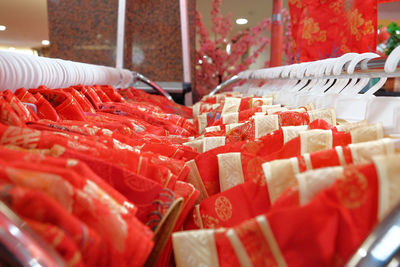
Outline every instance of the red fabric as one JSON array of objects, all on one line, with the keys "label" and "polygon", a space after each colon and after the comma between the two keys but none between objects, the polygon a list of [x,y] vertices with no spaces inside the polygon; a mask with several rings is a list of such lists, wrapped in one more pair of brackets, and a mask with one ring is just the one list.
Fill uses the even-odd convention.
[{"label": "red fabric", "polygon": [[[28,90],[21,88],[14,95],[10,92],[3,92],[0,101],[2,107],[1,122],[18,127],[10,127],[0,123],[1,144],[9,146],[10,150],[0,147],[0,155],[4,154],[0,163],[1,184],[10,183],[15,190],[14,209],[47,241],[59,252],[70,266],[143,266],[153,246],[152,233],[143,224],[149,219],[148,214],[154,210],[154,201],[164,192],[164,186],[174,190],[176,197],[183,197],[185,201],[174,231],[180,229],[200,192],[185,182],[190,169],[185,164],[185,160],[192,159],[199,154],[192,148],[182,145],[190,139],[179,134],[189,136],[193,131],[193,125],[185,119],[191,116],[191,109],[170,102],[167,107],[163,106],[166,102],[160,99],[153,101],[153,97],[139,93],[140,102],[126,101],[121,94],[110,86],[76,87],[52,90],[43,87]],[[169,242],[159,262],[169,263],[172,247]],[[37,105],[39,119],[21,101]],[[112,107],[111,113],[100,112],[105,106]],[[185,114],[184,118],[174,114],[174,109]],[[11,199],[11,192],[2,196]],[[84,227],[89,233],[81,233]],[[89,237],[92,243],[84,240]]]},{"label": "red fabric", "polygon": [[225,191],[212,196],[202,201],[199,206],[198,210],[200,214],[197,213],[197,209],[194,209],[191,218],[190,216],[185,224],[185,230],[194,229],[198,229],[201,225],[206,228],[232,227],[246,220],[267,212],[270,206],[268,191],[265,185],[263,186],[250,182],[245,182],[229,189]]},{"label": "red fabric", "polygon": [[[238,114],[238,123],[240,123],[244,122],[248,120],[257,112],[262,112],[262,107],[253,107],[253,108],[240,111]],[[214,126],[223,125],[223,120],[222,118],[218,118],[212,125],[207,125],[210,126]]]},{"label": "red fabric", "polygon": [[32,97],[36,98],[36,102],[28,102],[35,104],[37,108],[38,112],[38,117],[44,119],[46,119],[54,121],[60,121],[61,119],[57,112],[45,98],[39,93],[34,93]]},{"label": "red fabric", "polygon": [[119,92],[112,87],[112,86],[107,85],[104,85],[100,86],[96,86],[96,88],[100,88],[110,99],[113,102],[126,102],[126,101]]},{"label": "red fabric", "polygon": [[[347,261],[377,223],[378,185],[378,180],[374,164],[366,164],[368,165],[352,166],[346,167],[342,179],[338,179],[336,183],[331,187],[322,191],[308,205],[278,210],[271,210],[267,217],[277,242],[281,248],[288,265],[292,266],[304,266],[304,264],[323,266],[341,265]],[[296,239],[291,238],[296,235]]]},{"label": "red fabric", "polygon": [[96,113],[94,112],[96,112],[94,108],[86,96],[85,96],[80,92],[73,88],[65,88],[61,90],[70,93],[74,99],[78,102],[84,112]]},{"label": "red fabric", "polygon": [[103,103],[102,101],[93,88],[89,86],[84,86],[78,85],[80,86],[74,86],[72,87],[80,92],[91,102],[92,106],[96,109],[98,109],[99,105]]},{"label": "red fabric", "polygon": [[211,150],[201,154],[197,157],[195,159],[196,164],[203,182],[209,196],[214,195],[220,191],[218,164],[217,155],[221,153],[238,152],[243,152],[255,155],[264,156],[277,151],[283,146],[284,142],[282,129],[280,129],[265,136],[256,141],[244,141],[232,143]]},{"label": "red fabric", "polygon": [[241,266],[239,261],[233,248],[229,240],[226,235],[226,229],[220,229],[214,233],[214,237],[218,254],[219,262],[220,266],[222,267]]},{"label": "red fabric", "polygon": [[13,109],[9,103],[5,101],[3,97],[1,97],[0,100],[0,111],[1,109],[0,116],[0,122],[7,125],[24,126],[25,124],[24,122]]},{"label": "red fabric", "polygon": [[103,103],[112,102],[112,101],[108,95],[102,90],[100,86],[92,86],[93,89],[98,96],[101,100]]},{"label": "red fabric", "polygon": [[320,59],[339,56],[345,53],[354,52],[360,53],[367,52],[373,52],[376,50],[377,16],[377,0],[349,0],[331,1],[309,0],[296,0],[289,3],[291,18],[293,39],[295,43],[296,54],[297,60],[301,62],[318,60]]},{"label": "red fabric", "polygon": [[[97,191],[90,191],[96,188],[89,184],[84,185],[85,180],[74,172],[48,165],[41,165],[25,163],[10,162],[1,169],[1,176],[3,181],[12,182],[17,185],[24,186],[44,192],[70,211],[99,233],[103,238],[110,256],[110,262],[115,266],[126,266],[128,263],[137,266],[141,266],[146,258],[152,247],[151,234],[131,213],[126,213],[121,210],[116,210],[111,203],[104,203],[105,195],[101,196]],[[133,244],[141,244],[138,246],[133,246]],[[34,182],[29,182],[29,180],[34,180]]]},{"label": "red fabric", "polygon": [[148,94],[142,90],[138,90],[133,88],[128,88],[130,89],[121,90],[118,92],[125,96],[126,99],[135,101],[152,103],[160,108],[165,112],[171,114],[176,114],[181,116],[185,118],[191,118],[193,114],[192,113],[192,109],[175,103],[165,98],[164,96]]},{"label": "red fabric", "polygon": [[9,90],[5,90],[2,94],[5,100],[10,104],[13,109],[22,120],[26,122],[32,121],[36,121],[38,118],[34,112],[33,112],[28,108],[13,94]]},{"label": "red fabric", "polygon": [[72,96],[70,93],[65,92],[58,90],[52,90],[44,88],[40,88],[36,89],[30,89],[29,92],[34,93],[39,93],[45,97],[55,109],[60,117],[63,119],[71,119],[81,121],[85,121],[85,116],[84,116],[82,108],[78,103]]},{"label": "red fabric", "polygon": [[[255,140],[255,122],[254,118],[250,118],[247,122],[239,126],[234,128],[226,133],[226,143],[248,140]],[[287,112],[279,112],[277,113],[279,121],[279,127],[288,126],[295,126],[308,125],[313,122],[310,122],[309,113],[305,112],[285,111]],[[313,128],[318,128],[320,125],[326,127],[327,122],[320,123],[319,120],[313,124]]]},{"label": "red fabric", "polygon": [[4,136],[2,145],[9,144],[18,145],[27,148],[52,148],[55,144],[59,145],[59,150],[63,152],[68,151],[74,152],[80,154],[85,154],[107,160],[111,163],[120,167],[125,168],[133,172],[146,177],[166,187],[173,189],[177,176],[172,173],[166,166],[157,166],[151,163],[151,158],[143,155],[136,151],[132,151],[123,147],[115,146],[113,139],[105,136],[100,137],[96,136],[74,136],[70,134],[61,135],[55,132],[43,131],[37,131],[26,128],[17,128],[2,126],[0,124],[0,135]]},{"label": "red fabric", "polygon": [[[342,176],[330,187],[323,190],[313,198],[311,202],[302,206],[282,207],[278,209],[271,208],[271,210],[260,216],[243,222],[233,228],[235,233],[253,266],[277,266],[281,264],[278,254],[282,255],[282,259],[287,266],[343,266],[364,240],[377,223],[378,195],[378,177],[374,164],[366,164],[357,166],[351,165],[345,168]],[[226,230],[215,230],[214,235],[218,254],[219,262],[223,264],[228,263],[237,265],[237,253],[233,250],[232,243],[228,238]],[[264,229],[272,234],[267,235],[260,226],[263,225]],[[260,224],[264,220],[266,224]],[[226,203],[223,208],[227,209]]]},{"label": "red fabric", "polygon": [[[82,260],[86,265],[93,266],[104,266],[108,261],[107,257],[98,257],[98,255],[105,252],[105,248],[102,243],[101,238],[94,230],[83,223],[76,217],[71,214],[59,204],[51,198],[39,191],[8,184],[0,185],[3,200],[9,205],[11,209],[26,220],[29,219],[29,226],[39,226],[38,223],[44,224],[53,227],[63,230],[58,235],[66,236],[74,242],[74,248],[71,244],[62,249],[58,249],[64,242],[57,244],[53,241],[61,237],[49,239],[52,235],[44,239],[54,242],[48,242],[53,245],[58,252],[62,252],[63,257],[68,263],[74,255],[70,255],[78,252],[78,248],[82,255]],[[46,227],[33,227],[41,236],[46,235]]]},{"label": "red fabric", "polygon": [[114,103],[106,104],[102,104],[100,107],[101,111],[106,112],[113,114],[117,114],[130,117],[137,119],[144,120],[154,125],[160,126],[165,128],[172,134],[187,136],[193,135],[195,132],[193,125],[186,120],[184,118],[174,114],[169,114],[157,112],[157,110],[150,106],[140,103],[132,103],[127,104]]},{"label": "red fabric", "polygon": [[[85,265],[82,259],[82,255],[70,236],[66,235],[63,229],[51,224],[46,223],[42,223],[28,219],[24,218],[24,220],[28,225],[31,228],[53,247],[69,266],[85,266]],[[101,267],[101,264],[97,265]]]},{"label": "red fabric", "polygon": [[[249,196],[254,195],[252,201],[261,199],[261,203],[265,203],[259,209],[257,214],[242,212],[233,213],[231,220],[220,220],[209,223],[203,223],[204,227],[229,227],[267,211],[269,207],[269,197],[262,166],[263,163],[273,160],[279,159],[283,159],[300,156],[301,138],[297,137],[286,143],[275,141],[280,139],[278,134],[266,135],[263,141],[268,142],[259,144],[257,148],[252,147],[252,150],[247,150],[241,149],[236,152],[241,151],[241,161],[245,184],[246,183],[254,184],[257,189],[262,187],[261,193],[256,193],[246,186],[239,185],[220,193],[220,187],[218,170],[219,170],[217,155],[219,151],[225,150],[224,153],[235,151],[227,151],[225,147],[220,147],[216,149],[208,151],[208,155],[204,159],[204,163],[201,162],[200,157],[195,159],[201,177],[204,185],[210,197],[204,200],[200,204],[200,214],[206,218],[215,218],[215,199],[221,196],[230,200],[230,206],[232,210],[240,211],[247,210],[254,208],[257,209],[254,205],[250,208],[244,200],[244,197],[237,197],[241,193],[236,192],[229,197],[225,196],[231,194],[232,190],[240,190],[234,188],[241,188],[241,190],[248,190],[245,194]],[[351,143],[351,137],[349,133],[332,131],[333,146],[345,146]],[[335,163],[329,160],[325,163],[328,167]],[[318,157],[323,165],[321,155],[317,155],[312,158]],[[193,223],[188,223],[188,227],[193,227]],[[262,149],[263,146],[268,147],[270,150]],[[275,144],[275,151],[270,147]],[[238,202],[233,198],[242,199]],[[207,166],[207,172],[202,170]],[[278,146],[276,144],[281,144],[281,148]],[[215,154],[214,158],[209,156]]]},{"label": "red fabric", "polygon": [[[176,195],[175,199],[179,197],[184,197],[184,202],[182,208],[177,221],[173,230],[173,232],[180,231],[185,221],[195,202],[199,195],[199,191],[195,189],[193,185],[184,182],[178,181],[174,191]],[[161,267],[167,266],[170,261],[170,258],[172,254],[172,239],[170,238],[158,260],[156,266]]]}]

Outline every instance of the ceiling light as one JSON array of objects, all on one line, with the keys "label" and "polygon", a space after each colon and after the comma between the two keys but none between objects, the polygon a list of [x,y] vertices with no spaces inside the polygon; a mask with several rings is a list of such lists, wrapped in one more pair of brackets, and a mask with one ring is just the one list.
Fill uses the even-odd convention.
[{"label": "ceiling light", "polygon": [[236,20],[236,24],[243,25],[248,23],[248,20],[244,18],[239,18],[237,19]]},{"label": "ceiling light", "polygon": [[228,43],[226,47],[226,51],[229,56],[231,53],[231,43]]},{"label": "ceiling light", "polygon": [[41,43],[42,45],[46,46],[50,44],[50,41],[48,40],[42,40]]},{"label": "ceiling light", "polygon": [[0,31],[5,31],[6,30],[6,26],[2,25],[0,25]]},{"label": "ceiling light", "polygon": [[9,47],[8,50],[13,51],[15,51],[15,47]]}]

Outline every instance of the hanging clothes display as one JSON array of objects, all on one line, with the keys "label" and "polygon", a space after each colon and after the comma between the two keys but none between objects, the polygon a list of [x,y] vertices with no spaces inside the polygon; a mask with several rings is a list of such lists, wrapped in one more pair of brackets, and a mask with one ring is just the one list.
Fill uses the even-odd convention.
[{"label": "hanging clothes display", "polygon": [[387,135],[383,124],[364,121],[346,122],[337,115],[342,111],[333,107],[317,107],[318,101],[283,106],[280,100],[286,100],[278,93],[244,94],[244,90],[207,96],[190,108],[181,106],[163,97],[151,95],[128,86],[118,90],[110,85],[75,85],[51,89],[43,85],[36,88],[22,88],[0,91],[0,199],[63,258],[67,266],[343,266],[350,258],[373,229],[400,201],[397,191],[400,187],[398,143]]},{"label": "hanging clothes display", "polygon": [[[2,200],[27,222],[30,227],[53,247],[64,259],[68,266],[143,266],[154,248],[153,233],[173,200],[180,198],[184,200],[180,218],[176,224],[176,231],[181,227],[199,192],[185,181],[190,169],[184,161],[192,159],[198,154],[195,150],[181,144],[190,140],[188,136],[194,134],[194,130],[187,118],[191,117],[191,109],[176,104],[163,98],[152,97],[132,88],[117,91],[111,86],[79,86],[51,90],[44,86],[34,89],[19,88],[13,93],[8,90],[1,91],[1,174]],[[171,243],[158,258],[163,259],[161,266],[169,261],[172,249]]]},{"label": "hanging clothes display", "polygon": [[[386,195],[385,190],[399,186],[399,174],[396,163],[400,158],[396,153],[393,140],[384,138],[382,125],[363,122],[341,124],[337,125],[334,110],[308,110],[303,108],[301,113],[319,115],[303,121],[304,126],[296,126],[297,112],[292,112],[291,123],[281,127],[279,117],[290,111],[278,111],[272,115],[267,112],[258,113],[252,117],[255,129],[268,129],[255,138],[247,128],[242,133],[253,137],[227,144],[220,143],[214,148],[201,154],[188,164],[193,168],[187,179],[198,186],[199,190],[203,189],[203,199],[194,208],[185,225],[186,231],[173,234],[175,259],[178,266],[202,264],[211,266],[343,266],[374,227],[400,200],[392,195]],[[269,118],[274,115],[277,129],[268,127],[261,118]],[[202,131],[203,135],[197,138],[205,144],[207,136],[206,128],[215,122],[210,121]],[[216,131],[218,137],[226,136],[242,126],[237,126],[226,132]],[[224,106],[233,100],[227,96],[219,103]],[[196,146],[192,140],[188,145]],[[217,108],[205,113],[213,113]],[[385,205],[380,204],[385,198]]]}]

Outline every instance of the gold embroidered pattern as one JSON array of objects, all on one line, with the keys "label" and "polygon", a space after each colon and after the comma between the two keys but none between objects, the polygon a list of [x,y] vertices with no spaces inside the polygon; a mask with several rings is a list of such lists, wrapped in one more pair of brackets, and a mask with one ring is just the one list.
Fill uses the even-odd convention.
[{"label": "gold embroidered pattern", "polygon": [[215,201],[215,211],[217,215],[222,221],[226,221],[230,219],[232,216],[232,206],[228,198],[227,198],[223,196],[219,196]]},{"label": "gold embroidered pattern", "polygon": [[203,227],[206,228],[214,229],[215,228],[221,227],[220,222],[218,219],[209,215],[203,214],[200,215],[201,219],[202,223],[203,223]]},{"label": "gold embroidered pattern", "polygon": [[354,167],[349,167],[344,170],[343,177],[337,181],[336,188],[336,194],[341,203],[346,207],[350,209],[354,209],[359,207],[364,204],[367,198],[366,192],[368,187],[368,182],[365,176]]},{"label": "gold embroidered pattern", "polygon": [[302,38],[306,40],[307,40],[307,44],[310,45],[314,43],[315,42],[325,42],[326,40],[326,30],[320,30],[319,23],[315,22],[313,18],[305,18],[303,21],[303,29]]},{"label": "gold embroidered pattern", "polygon": [[359,13],[358,9],[353,9],[355,10],[350,11],[347,13],[348,19],[350,26],[350,30],[351,34],[355,36],[356,40],[360,40],[362,37],[364,35],[373,33],[374,29],[373,24],[371,20],[365,21],[361,14]]},{"label": "gold embroidered pattern", "polygon": [[248,161],[247,167],[246,176],[250,178],[252,182],[259,185],[260,186],[265,186],[266,184],[266,182],[264,174],[262,167],[262,164],[266,161],[259,157],[256,157]]},{"label": "gold embroidered pattern", "polygon": [[3,135],[0,140],[2,145],[12,144],[17,146],[21,146],[25,148],[36,148],[39,141],[40,140],[41,132],[35,130],[10,126],[3,134]]},{"label": "gold embroidered pattern", "polygon": [[335,0],[337,1],[333,1],[329,4],[329,8],[331,8],[334,12],[336,15],[340,15],[342,11],[344,2],[343,0]]},{"label": "gold embroidered pattern", "polygon": [[251,262],[253,266],[279,266],[272,251],[270,245],[266,239],[264,239],[264,234],[257,221],[253,219],[241,224],[239,227],[235,227],[235,231],[239,239],[243,245]]},{"label": "gold embroidered pattern", "polygon": [[291,5],[295,5],[297,9],[298,8],[301,8],[302,6],[301,0],[289,0],[289,4]]}]

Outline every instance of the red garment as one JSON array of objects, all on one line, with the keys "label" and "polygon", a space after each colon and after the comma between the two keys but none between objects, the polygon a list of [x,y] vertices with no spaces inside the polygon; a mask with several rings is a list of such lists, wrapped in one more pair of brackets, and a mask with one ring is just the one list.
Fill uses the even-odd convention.
[{"label": "red garment", "polygon": [[[13,163],[20,161],[28,163],[33,163],[38,165],[45,164],[65,169],[72,170],[80,175],[89,179],[98,185],[98,186],[115,200],[122,206],[126,206],[134,215],[137,211],[137,208],[130,203],[127,206],[128,199],[123,196],[117,191],[108,183],[103,180],[98,176],[84,163],[75,159],[67,158],[57,158],[48,156],[44,156],[47,154],[50,155],[57,152],[49,150],[47,151],[41,150],[43,151],[35,150],[37,151],[23,150],[19,151],[7,149],[0,146],[0,156],[3,160],[8,162]],[[57,154],[58,157],[62,155]]]},{"label": "red garment", "polygon": [[261,185],[250,182],[245,182],[245,183],[238,185],[218,194],[212,196],[202,201],[199,205],[194,208],[192,213],[185,223],[185,230],[204,228],[208,228],[231,227],[237,225],[242,222],[261,214],[265,213],[269,210],[270,206],[268,191],[265,185]]},{"label": "red garment", "polygon": [[[23,218],[30,228],[31,228],[49,244],[53,247],[64,260],[67,266],[75,266],[73,267],[81,266],[85,266],[85,263],[83,262],[82,255],[70,236],[66,235],[63,229],[51,224],[46,223],[42,223],[25,218]],[[101,267],[101,264],[97,265]]]},{"label": "red garment", "polygon": [[39,88],[37,89],[30,89],[29,92],[34,93],[39,93],[45,97],[55,109],[60,117],[60,118],[65,119],[69,119],[81,121],[85,121],[85,117],[82,108],[79,104],[73,97],[70,93],[65,92],[58,90],[52,90],[44,88]]},{"label": "red garment", "polygon": [[2,94],[5,100],[10,104],[13,109],[22,120],[26,122],[35,121],[38,119],[38,118],[35,113],[25,106],[11,91],[7,90],[3,92],[2,93]]},{"label": "red garment", "polygon": [[[0,155],[4,154],[0,163],[0,171],[2,183],[12,184],[14,191],[10,191],[8,198],[14,197],[13,207],[47,242],[51,243],[70,266],[78,266],[86,264],[90,266],[143,266],[153,246],[152,233],[142,224],[148,221],[148,214],[154,210],[154,202],[167,187],[174,191],[176,197],[184,197],[184,204],[174,230],[180,229],[198,196],[199,192],[191,185],[184,182],[189,172],[189,168],[184,161],[199,155],[193,148],[182,145],[190,139],[179,134],[189,136],[193,132],[193,125],[183,117],[165,112],[175,109],[187,114],[191,110],[172,103],[163,108],[163,101],[152,101],[152,97],[140,94],[143,102],[126,101],[112,86],[97,86],[89,87],[78,86],[69,88],[50,90],[44,87],[27,91],[22,88],[18,90],[16,96],[6,91],[0,98],[3,109],[1,121],[13,126],[0,125],[1,144],[9,146],[10,150],[0,147]],[[169,262],[172,247],[169,241],[159,261],[162,266]],[[20,101],[24,101],[37,105],[39,121]],[[98,112],[99,107],[114,107],[111,113]],[[92,243],[86,242],[84,238],[90,238]],[[87,236],[82,229],[89,232]]]},{"label": "red garment", "polygon": [[267,155],[279,150],[284,145],[284,138],[282,129],[280,129],[263,137],[256,141],[244,141],[227,144],[227,145],[213,149],[201,154],[194,159],[196,165],[201,179],[205,187],[208,196],[210,196],[220,192],[219,176],[217,155],[222,153],[235,152],[246,152],[255,155]]},{"label": "red garment", "polygon": [[82,93],[75,89],[70,87],[71,88],[63,88],[62,91],[70,93],[74,99],[78,102],[84,112],[95,113],[96,111],[95,109],[87,98],[87,97],[82,94]]},{"label": "red garment", "polygon": [[193,125],[184,118],[174,114],[169,114],[157,112],[157,110],[142,103],[131,103],[125,104],[113,103],[107,104],[103,103],[100,107],[101,111],[119,115],[126,116],[146,121],[154,125],[163,127],[169,131],[172,134],[187,136],[193,135],[195,132]]},{"label": "red garment", "polygon": [[[261,156],[256,153],[242,151],[239,158],[240,162],[233,161],[229,162],[223,161],[220,163],[219,159],[223,154],[218,153],[220,156],[212,159],[206,159],[207,166],[211,166],[210,162],[214,161],[212,172],[208,173],[200,172],[203,166],[199,164],[195,161],[201,179],[207,192],[210,197],[202,201],[198,210],[194,210],[194,215],[208,217],[215,218],[216,203],[215,198],[231,199],[230,209],[239,211],[245,209],[246,203],[232,201],[232,198],[236,198],[238,194],[232,194],[232,190],[238,186],[242,188],[240,184],[242,179],[246,182],[253,183],[267,191],[272,189],[267,187],[262,164],[273,160],[290,158],[299,156],[306,153],[315,152],[337,146],[346,146],[352,142],[352,134],[350,133],[325,130],[315,130],[307,132],[307,135],[301,135],[284,144],[280,149],[274,152],[267,153],[261,149],[265,154]],[[234,225],[231,223],[237,223],[253,217],[258,214],[249,214],[236,212],[229,220],[225,220],[213,221],[212,224],[203,222],[204,228],[206,224],[216,227],[229,227]],[[263,195],[257,196],[254,192],[250,191],[245,194],[254,196],[253,201],[258,197],[262,199],[261,203],[269,203],[271,197],[266,191]],[[330,136],[331,143],[326,143],[322,140],[315,139],[314,134],[317,134]],[[217,193],[223,190],[221,186],[227,184],[233,185],[232,189]],[[304,160],[299,160],[299,169],[305,168],[305,164]],[[259,210],[259,214],[267,211],[270,206],[266,204],[261,207],[267,210]],[[220,177],[221,171],[227,172],[228,177]],[[228,168],[232,170],[231,174],[225,170]],[[213,150],[222,150],[224,146]],[[317,158],[324,154],[316,154]],[[371,135],[371,140],[374,140],[374,135]],[[319,163],[324,164],[322,159]],[[240,177],[237,172],[241,172]],[[221,178],[228,181],[223,180],[221,184]],[[313,134],[308,136],[309,132]],[[332,164],[336,163],[333,160]],[[303,147],[307,144],[306,148]],[[336,165],[339,160],[337,159]]]},{"label": "red garment", "polygon": [[[0,186],[2,194],[2,198],[13,211],[27,220],[29,225],[39,232],[58,252],[62,252],[63,258],[68,262],[74,258],[74,253],[79,253],[83,255],[81,259],[87,266],[103,266],[108,262],[107,258],[98,257],[99,254],[105,253],[105,248],[102,244],[101,238],[94,230],[83,223],[76,217],[68,212],[67,210],[47,195],[39,191],[13,185],[9,184],[4,184]],[[65,236],[74,243],[74,246],[66,244],[66,247],[61,250],[58,248],[64,243],[60,236]],[[57,227],[58,236],[53,237],[51,234],[53,227]],[[47,232],[50,232],[50,236],[46,238]],[[44,225],[39,227],[39,223]]]},{"label": "red garment", "polygon": [[102,101],[93,88],[89,86],[85,86],[79,85],[78,86],[74,86],[72,87],[80,92],[91,102],[92,106],[96,109],[98,109],[99,105],[103,103]]},{"label": "red garment", "polygon": [[[173,231],[174,232],[180,231],[187,217],[199,195],[199,191],[195,189],[193,185],[184,182],[178,181],[174,190],[176,195],[175,200],[179,197],[184,197],[184,202],[180,213],[174,228]],[[158,260],[156,266],[161,267],[168,266],[166,265],[170,262],[170,258],[172,253],[172,242],[171,238],[170,238]]]},{"label": "red garment", "polygon": [[1,97],[0,100],[0,121],[2,124],[18,126],[24,126],[25,124],[24,122],[13,109],[9,103],[5,101],[3,97]]},{"label": "red garment", "polygon": [[92,87],[95,92],[99,97],[103,103],[105,103],[112,102],[112,101],[108,96],[101,88],[100,86],[95,86],[97,85],[93,86]]},{"label": "red garment", "polygon": [[35,105],[37,109],[37,114],[39,118],[43,119],[47,119],[53,121],[59,121],[60,119],[56,111],[55,110],[47,100],[39,93],[32,94],[23,88],[19,88],[21,89],[16,90],[15,95],[23,102],[31,103]]},{"label": "red garment", "polygon": [[1,176],[4,181],[10,182],[44,192],[95,230],[102,236],[110,256],[110,262],[115,266],[126,266],[129,264],[141,267],[151,250],[152,244],[150,231],[143,225],[131,214],[125,211],[122,207],[116,208],[117,206],[110,200],[106,201],[108,198],[104,192],[98,191],[97,187],[94,183],[86,182],[74,172],[52,166],[23,163],[19,165],[17,162],[3,165]]},{"label": "red garment", "polygon": [[104,86],[96,86],[96,88],[100,88],[111,100],[113,102],[126,102],[126,101],[118,91],[111,86],[107,85],[102,85]]},{"label": "red garment", "polygon": [[345,53],[354,52],[360,53],[367,52],[373,52],[376,50],[377,28],[377,0],[349,0],[331,1],[309,0],[294,0],[289,2],[292,27],[292,34],[295,46],[297,60],[301,62],[311,61],[333,57],[337,57]]},{"label": "red garment", "polygon": [[[333,122],[318,122],[323,119],[321,118],[311,121],[310,115],[306,112],[285,111],[287,112],[279,112],[276,114],[278,117],[278,125],[276,125],[280,127],[289,126],[295,126],[308,125],[313,124],[313,129],[319,129],[319,126],[323,126],[325,129],[327,124],[329,125]],[[256,135],[256,119],[253,117],[243,124],[239,126],[234,128],[226,133],[226,143],[247,140],[255,140],[257,136]]]},{"label": "red garment", "polygon": [[[319,193],[308,205],[270,211],[265,216],[281,254],[288,266],[342,266],[355,251],[373,228],[377,222],[378,188],[379,178],[374,164],[354,166],[346,167],[341,178],[332,186]],[[254,235],[249,235],[249,231],[256,231],[257,226],[256,220],[252,219],[234,228],[254,265],[260,258],[252,258],[256,251],[251,248],[248,238],[254,238],[263,245],[257,247],[265,249],[261,255],[268,255],[266,251],[271,251],[271,243],[264,239],[258,230]],[[276,253],[272,255],[263,260],[277,261]],[[266,266],[265,263],[256,266]]]},{"label": "red garment", "polygon": [[[343,266],[358,248],[377,223],[383,219],[400,201],[400,197],[394,189],[399,186],[400,171],[398,163],[400,157],[398,155],[380,156],[373,159],[373,163],[362,165],[349,165],[334,177],[334,183],[317,191],[314,196],[300,206],[290,206],[273,209],[264,214],[246,221],[230,229],[216,230],[201,230],[187,233],[183,232],[174,236],[174,246],[177,250],[175,254],[177,262],[191,263],[195,265],[203,260],[205,255],[217,258],[219,263],[232,262],[237,258],[241,265],[264,266]],[[231,203],[225,200],[219,208],[225,214],[229,214]],[[218,237],[217,233],[223,233],[228,240]],[[314,177],[320,179],[326,179],[326,177]],[[305,188],[307,192],[314,188]],[[187,254],[192,256],[186,259]]]},{"label": "red garment", "polygon": [[176,114],[181,116],[185,118],[191,118],[193,114],[192,113],[192,109],[178,104],[167,99],[164,96],[149,94],[141,90],[136,89],[132,88],[127,88],[129,89],[119,90],[119,91],[126,99],[135,101],[152,103],[160,108],[165,112],[171,114]]}]

